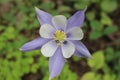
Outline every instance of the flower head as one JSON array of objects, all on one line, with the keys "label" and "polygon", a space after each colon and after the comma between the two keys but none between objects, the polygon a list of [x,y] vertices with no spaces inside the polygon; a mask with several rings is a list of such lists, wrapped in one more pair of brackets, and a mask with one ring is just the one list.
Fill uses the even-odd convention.
[{"label": "flower head", "polygon": [[83,43],[78,40],[81,40],[83,37],[83,32],[81,28],[82,22],[83,24],[84,18],[85,10],[79,11],[77,12],[71,17],[67,20],[67,18],[65,16],[61,15],[54,16],[54,17],[50,15],[50,14],[38,9],[39,8],[34,8],[36,9],[37,17],[41,25],[41,27],[39,31],[41,37],[38,38],[34,40],[27,43],[21,47],[21,50],[25,52],[28,51],[37,49],[41,49],[41,52],[44,56],[49,57],[49,63],[50,79],[54,77],[58,76],[62,69],[64,65],[65,59],[65,58],[69,58],[73,55],[76,55],[82,57],[91,57],[91,56],[88,50]]}]

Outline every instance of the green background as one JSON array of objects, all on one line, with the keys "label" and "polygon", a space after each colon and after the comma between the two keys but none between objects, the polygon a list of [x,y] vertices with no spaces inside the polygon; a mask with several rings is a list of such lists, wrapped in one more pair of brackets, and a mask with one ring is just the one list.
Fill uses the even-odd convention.
[{"label": "green background", "polygon": [[93,57],[92,59],[87,58],[87,59],[74,56],[69,59],[66,60],[66,63],[59,77],[52,80],[120,80],[120,1],[118,0],[0,0],[0,80],[48,80],[49,76],[48,63],[48,58],[44,57],[40,52],[40,50],[37,50],[24,53],[19,50],[19,49],[23,44],[36,38],[39,37],[39,33],[38,33],[40,26],[36,16],[35,9],[34,7],[38,7],[38,8],[43,10],[46,11],[54,16],[60,14],[64,15],[68,18],[74,13],[79,10],[80,10],[84,9],[87,5],[87,10],[85,16],[85,21],[82,28],[85,34],[84,38],[82,41],[87,47],[90,51]]}]

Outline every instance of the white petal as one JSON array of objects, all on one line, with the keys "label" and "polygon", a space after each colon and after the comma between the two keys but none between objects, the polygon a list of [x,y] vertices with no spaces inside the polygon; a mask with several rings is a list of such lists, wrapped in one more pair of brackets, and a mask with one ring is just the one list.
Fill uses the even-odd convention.
[{"label": "white petal", "polygon": [[67,42],[65,43],[61,46],[63,55],[65,58],[69,58],[70,57],[74,54],[75,50],[75,47],[73,43],[69,41],[65,41]]},{"label": "white petal", "polygon": [[58,16],[54,16],[52,19],[52,21],[53,25],[57,28],[55,29],[61,29],[65,30],[66,29],[67,21],[66,17],[62,15],[56,15]]},{"label": "white petal", "polygon": [[53,38],[54,36],[55,28],[48,24],[43,24],[45,25],[42,25],[39,31],[39,32],[41,36],[41,37],[46,38]]},{"label": "white petal", "polygon": [[68,35],[67,39],[72,40],[81,40],[82,39],[84,35],[82,29],[79,28],[79,27],[75,27],[71,29],[67,34]]},{"label": "white petal", "polygon": [[51,40],[53,41],[50,41],[44,45],[42,46],[41,51],[43,55],[47,57],[51,57],[55,52],[57,50],[58,46],[55,41]]}]

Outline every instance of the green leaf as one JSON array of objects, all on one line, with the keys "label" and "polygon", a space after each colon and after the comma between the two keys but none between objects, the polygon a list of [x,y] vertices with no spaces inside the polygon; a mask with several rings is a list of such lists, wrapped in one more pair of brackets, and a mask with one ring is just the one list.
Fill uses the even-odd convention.
[{"label": "green leaf", "polygon": [[59,80],[77,80],[77,75],[69,69],[69,65],[67,63],[64,67],[60,76],[58,79]]},{"label": "green leaf", "polygon": [[103,0],[101,3],[101,8],[104,12],[108,12],[109,13],[114,11],[117,7],[117,1],[113,0],[111,1],[107,0],[109,1],[105,0]]},{"label": "green leaf", "polygon": [[10,26],[6,28],[6,30],[3,35],[6,39],[14,39],[16,34],[15,31],[14,27]]},{"label": "green leaf", "polygon": [[79,57],[74,56],[72,57],[75,62],[77,62],[81,60],[81,58]]},{"label": "green leaf", "polygon": [[97,31],[102,31],[102,23],[101,25],[100,21],[95,20],[90,22],[90,27],[91,25],[92,30]]},{"label": "green leaf", "polygon": [[101,23],[104,25],[111,25],[112,24],[112,20],[111,19],[106,13],[102,12],[101,15]]},{"label": "green leaf", "polygon": [[106,47],[105,53],[106,57],[106,61],[109,62],[113,60],[113,57],[115,57],[114,54],[115,52],[113,48],[112,47],[108,47],[107,49]]},{"label": "green leaf", "polygon": [[58,11],[61,12],[66,11],[64,12],[69,11],[70,11],[70,7],[68,6],[60,5],[62,6],[58,6]]},{"label": "green leaf", "polygon": [[81,80],[96,80],[95,77],[96,74],[93,72],[88,72],[82,76]]},{"label": "green leaf", "polygon": [[90,0],[94,3],[98,3],[102,0]]},{"label": "green leaf", "polygon": [[81,80],[95,80],[95,73],[91,72],[89,72],[85,74],[84,75]]},{"label": "green leaf", "polygon": [[4,30],[5,28],[5,26],[1,25],[0,26],[0,31]]},{"label": "green leaf", "polygon": [[79,10],[85,9],[86,8],[86,4],[84,3],[78,3],[74,4],[74,7]]},{"label": "green leaf", "polygon": [[102,32],[97,31],[99,32],[95,31],[97,32],[93,31],[90,33],[89,39],[92,40],[94,40],[100,38],[102,36]]},{"label": "green leaf", "polygon": [[93,54],[93,59],[88,59],[88,65],[93,69],[97,70],[103,67],[104,63],[104,52],[102,51],[98,51]]},{"label": "green leaf", "polygon": [[39,67],[39,65],[37,64],[33,64],[31,70],[32,73],[36,73]]},{"label": "green leaf", "polygon": [[116,75],[105,74],[103,77],[103,80],[116,80]]},{"label": "green leaf", "polygon": [[41,10],[42,9],[48,10],[54,8],[55,4],[52,2],[48,1],[43,3],[40,5]]},{"label": "green leaf", "polygon": [[1,5],[2,4],[10,1],[11,0],[0,0]]},{"label": "green leaf", "polygon": [[103,69],[102,67],[102,71],[106,74],[106,73],[110,73],[111,69],[110,69],[108,64],[104,64]]},{"label": "green leaf", "polygon": [[86,13],[86,18],[91,21],[95,19],[95,12],[93,11],[89,12]]},{"label": "green leaf", "polygon": [[109,26],[105,28],[104,33],[105,35],[109,35],[117,31],[119,29],[115,26]]}]

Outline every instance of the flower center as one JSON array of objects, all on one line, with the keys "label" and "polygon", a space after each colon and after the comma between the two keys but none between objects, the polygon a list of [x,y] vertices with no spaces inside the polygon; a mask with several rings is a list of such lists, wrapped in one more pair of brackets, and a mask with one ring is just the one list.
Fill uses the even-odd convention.
[{"label": "flower center", "polygon": [[58,44],[59,45],[60,45],[65,41],[66,37],[66,33],[64,31],[58,30],[54,33],[54,39]]}]

